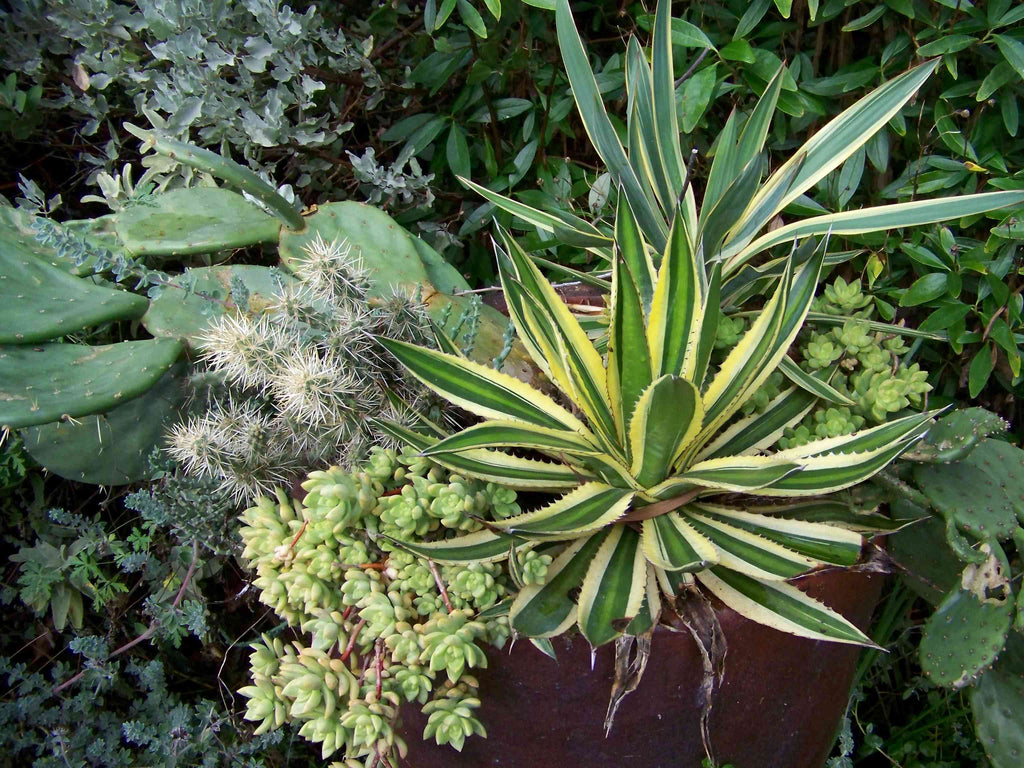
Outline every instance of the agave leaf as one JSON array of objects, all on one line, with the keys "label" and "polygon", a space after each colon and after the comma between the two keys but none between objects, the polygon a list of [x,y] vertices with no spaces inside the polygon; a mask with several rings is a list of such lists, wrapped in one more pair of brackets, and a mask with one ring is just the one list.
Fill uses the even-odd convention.
[{"label": "agave leaf", "polygon": [[763,151],[765,143],[772,119],[776,113],[776,108],[781,90],[785,72],[785,66],[781,65],[769,82],[743,127],[737,145],[737,161],[740,166],[744,165]]},{"label": "agave leaf", "polygon": [[[492,450],[479,449],[434,456],[433,460],[445,467],[460,474],[522,490],[553,491],[565,490],[577,487],[581,481],[590,478],[581,469],[553,463],[518,457]],[[385,420],[370,419],[374,426],[402,443],[421,451],[436,444],[438,439]]]},{"label": "agave leaf", "polygon": [[614,265],[607,361],[607,385],[610,404],[621,444],[625,444],[626,431],[638,400],[651,383],[651,363],[648,349],[642,302],[629,268],[624,259],[618,259]]},{"label": "agave leaf", "polygon": [[718,551],[708,539],[697,532],[686,520],[685,516],[676,511],[643,520],[641,540],[643,552],[648,561],[659,568],[671,571],[685,571],[690,572],[702,570],[711,564],[717,563],[719,559]]},{"label": "agave leaf", "polygon": [[677,212],[669,237],[669,242],[663,256],[652,300],[648,324],[648,337],[653,373],[656,377],[668,374],[691,378],[696,368],[698,344],[701,337],[702,313],[706,291],[704,287],[706,277],[692,250],[692,240],[681,212]]},{"label": "agave leaf", "polygon": [[[802,390],[818,398],[840,405],[856,405],[855,401],[829,385],[827,381],[803,370],[790,357],[783,357],[780,362],[779,370],[784,374],[787,379],[798,386]],[[835,368],[829,374],[834,373]]]},{"label": "agave leaf", "polygon": [[518,539],[510,535],[489,530],[482,530],[453,538],[432,542],[414,542],[394,540],[398,546],[416,555],[445,564],[457,564],[477,562],[488,563],[506,559],[513,552],[527,544],[526,540]]},{"label": "agave leaf", "polygon": [[667,232],[667,227],[648,188],[641,184],[632,167],[609,119],[595,78],[574,22],[568,0],[556,0],[556,30],[565,69],[586,131],[615,181],[622,186],[642,228],[657,250],[664,248]]},{"label": "agave leaf", "polygon": [[818,601],[809,597],[795,587],[785,583],[761,581],[721,567],[715,567],[697,574],[697,579],[713,594],[729,607],[751,620],[790,634],[811,639],[870,646],[875,645],[850,622]]},{"label": "agave leaf", "polygon": [[[680,145],[680,133],[676,107],[672,37],[671,2],[659,2],[656,11],[652,45],[653,67],[654,120],[657,131],[657,143],[663,168],[671,193],[671,202],[673,207],[678,203],[686,180],[686,169]],[[665,209],[671,217],[674,209],[670,207]]]},{"label": "agave leaf", "polygon": [[769,211],[774,215],[780,201],[787,193],[800,172],[804,158],[800,155],[788,169],[787,176],[778,180],[771,195],[749,198],[745,210],[737,217],[734,211],[732,223],[726,224],[728,228],[723,237],[724,242],[731,249],[751,241],[754,237],[768,222],[765,217]]},{"label": "agave leaf", "polygon": [[[898,112],[935,70],[938,60],[925,63],[887,82],[864,97],[835,118],[813,136],[767,179],[751,202],[750,209],[760,211],[761,224],[755,227],[755,231],[765,225],[784,208],[845,161]],[[760,206],[760,200],[775,198],[776,204],[768,209]],[[794,178],[791,172],[794,165],[801,165],[800,171]],[[788,190],[783,196],[778,196],[778,187],[784,187]],[[727,251],[723,254],[727,259],[734,255]],[[730,268],[736,266],[730,262]]]},{"label": "agave leaf", "polygon": [[647,583],[647,564],[639,544],[639,535],[626,525],[613,525],[591,562],[584,579],[578,599],[577,623],[588,642],[595,647],[610,641],[622,633],[612,626],[624,620],[632,621],[640,611],[645,596]]},{"label": "agave leaf", "polygon": [[646,243],[627,200],[624,195],[620,195],[617,204],[615,227],[615,243],[618,255],[625,263],[641,298],[645,313],[650,311],[656,276],[656,271]]},{"label": "agave leaf", "polygon": [[855,453],[836,453],[814,456],[799,460],[804,465],[801,472],[783,478],[770,486],[760,489],[759,494],[766,496],[822,495],[853,486],[871,477],[909,448],[927,430],[922,430],[918,433],[886,447]]},{"label": "agave leaf", "polygon": [[614,487],[597,481],[583,484],[568,494],[540,509],[495,522],[495,526],[520,536],[540,536],[546,539],[573,538],[610,525],[627,511],[634,496],[633,490]]},{"label": "agave leaf", "polygon": [[553,455],[563,454],[584,455],[601,453],[594,443],[593,435],[539,427],[518,422],[490,420],[465,429],[422,451],[420,455],[433,456],[440,454],[465,451],[470,449],[520,447],[531,448]]},{"label": "agave leaf", "polygon": [[546,583],[540,586],[528,586],[521,589],[513,602],[509,612],[509,620],[513,629],[529,637],[553,637],[565,631],[576,622],[577,606],[569,593],[579,587],[585,575],[590,562],[609,533],[605,530],[588,537],[576,539],[549,565]]},{"label": "agave leaf", "polygon": [[863,540],[860,535],[844,528],[817,522],[751,513],[723,506],[704,504],[694,504],[702,513],[736,527],[761,536],[789,549],[821,562],[845,566],[853,565],[859,561]]},{"label": "agave leaf", "polygon": [[694,439],[700,430],[703,418],[703,408],[699,392],[693,384],[681,377],[665,375],[652,382],[639,399],[629,425],[629,434],[633,461],[631,472],[641,487],[650,487],[662,481],[679,455]]},{"label": "agave leaf", "polygon": [[826,523],[832,527],[839,527],[861,534],[872,534],[882,532],[892,532],[906,526],[907,522],[894,521],[889,517],[872,510],[868,511],[858,509],[848,503],[834,499],[813,499],[780,505],[746,507],[747,512],[768,516],[782,516],[787,519],[819,523]]},{"label": "agave leaf", "polygon": [[753,158],[752,156],[741,163],[737,146],[739,114],[733,108],[719,136],[705,188],[699,222],[702,226],[706,217],[717,205],[731,184],[735,181],[740,169],[747,166]]},{"label": "agave leaf", "polygon": [[738,420],[723,431],[697,455],[696,459],[712,459],[730,456],[740,456],[764,449],[774,444],[787,428],[800,421],[810,410],[816,402],[816,397],[805,390],[793,387],[782,392],[771,401],[762,413],[753,413],[748,417]]},{"label": "agave leaf", "polygon": [[[663,215],[670,215],[677,202],[681,188],[674,193],[663,160],[655,114],[654,93],[651,72],[644,53],[635,37],[631,37],[627,45],[626,68],[626,78],[629,101],[628,112],[629,158],[630,164],[639,180],[653,191]],[[678,133],[675,140],[678,143]]]},{"label": "agave leaf", "polygon": [[682,482],[688,482],[698,486],[724,491],[747,493],[756,490],[777,485],[779,481],[794,473],[799,473],[803,468],[803,463],[779,458],[777,454],[770,456],[726,456],[719,458],[706,459],[693,465],[672,479]]},{"label": "agave leaf", "polygon": [[446,399],[481,417],[519,421],[553,429],[567,429],[586,433],[586,427],[571,414],[548,397],[515,378],[471,361],[391,339],[380,339],[381,344],[389,351],[422,383]]},{"label": "agave leaf", "polygon": [[943,411],[938,411],[913,414],[867,429],[846,435],[812,441],[802,446],[777,452],[776,457],[801,462],[810,457],[827,455],[834,453],[855,453],[889,447],[892,443],[916,438],[925,432],[936,415]]},{"label": "agave leaf", "polygon": [[711,541],[719,552],[719,563],[721,568],[739,572],[758,579],[769,580],[781,580],[798,575],[819,566],[820,562],[774,542],[758,533],[753,533],[710,516],[698,513],[696,506],[686,509],[688,521],[694,529]]},{"label": "agave leaf", "polygon": [[815,217],[792,223],[765,234],[728,256],[725,272],[731,273],[754,256],[776,245],[798,238],[829,233],[836,236],[849,236],[897,228],[912,227],[974,215],[1018,204],[1024,201],[1024,191],[1012,190],[908,202],[847,211]]},{"label": "agave leaf", "polygon": [[721,245],[727,233],[737,222],[737,212],[742,211],[752,204],[765,164],[764,158],[756,157],[746,163],[730,181],[722,193],[721,197],[708,206],[707,202],[702,206],[699,239],[703,245],[705,261],[721,259]]}]

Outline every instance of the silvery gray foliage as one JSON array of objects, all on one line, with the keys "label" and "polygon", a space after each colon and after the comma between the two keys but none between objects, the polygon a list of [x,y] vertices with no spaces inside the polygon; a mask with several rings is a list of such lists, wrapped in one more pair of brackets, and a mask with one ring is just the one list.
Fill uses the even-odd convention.
[{"label": "silvery gray foliage", "polygon": [[[6,44],[0,48],[0,67],[27,76],[27,81],[59,83],[60,96],[48,103],[82,115],[80,131],[84,136],[96,135],[105,119],[155,112],[166,116],[169,133],[212,148],[229,147],[253,167],[273,173],[264,149],[279,147],[330,149],[351,126],[342,114],[346,83],[361,82],[370,109],[383,95],[381,79],[368,58],[374,40],[352,40],[314,5],[301,13],[277,0],[137,0],[131,3],[108,0],[11,0],[0,12],[0,31]],[[330,161],[302,152],[297,187],[315,183],[317,175],[333,166]],[[116,140],[90,161],[111,173],[118,154]]]},{"label": "silvery gray foliage", "polygon": [[354,174],[361,183],[361,190],[370,204],[379,204],[388,209],[399,200],[404,206],[415,207],[429,206],[435,198],[429,185],[434,178],[434,174],[424,174],[415,157],[400,160],[387,168],[376,159],[375,150],[368,146],[362,156],[346,151],[351,162]]}]

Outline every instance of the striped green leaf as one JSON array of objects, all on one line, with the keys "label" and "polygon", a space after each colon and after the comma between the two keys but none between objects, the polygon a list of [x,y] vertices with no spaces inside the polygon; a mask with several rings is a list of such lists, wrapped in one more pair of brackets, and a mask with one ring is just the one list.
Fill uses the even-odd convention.
[{"label": "striped green leaf", "polygon": [[585,434],[539,427],[518,422],[491,420],[463,430],[422,451],[422,455],[428,456],[484,448],[498,448],[519,447],[530,448],[556,456],[560,454],[583,455],[599,453],[600,449],[594,445],[593,436],[588,440]]},{"label": "striped green leaf", "polygon": [[800,421],[810,410],[816,402],[815,396],[804,390],[793,387],[782,392],[771,401],[762,413],[755,413],[732,424],[720,433],[713,442],[706,446],[698,455],[697,459],[712,459],[730,456],[738,456],[764,449],[774,444],[787,428]]},{"label": "striped green leaf", "polygon": [[873,646],[869,638],[843,617],[789,584],[757,580],[720,566],[696,574],[700,583],[725,604],[748,619],[787,633],[815,640],[824,640],[843,643]]},{"label": "striped green leaf", "polygon": [[[581,481],[589,478],[582,468],[517,457],[497,451],[481,449],[433,456],[433,460],[452,471],[474,478],[522,490],[557,491],[575,488]],[[438,439],[385,420],[370,419],[374,427],[419,451],[425,450],[437,443]]]},{"label": "striped green leaf", "polygon": [[481,417],[519,421],[553,429],[564,429],[585,432],[586,428],[571,414],[548,397],[512,377],[471,361],[391,339],[380,339],[381,343],[423,384],[451,402]]},{"label": "striped green leaf", "polygon": [[855,401],[834,388],[825,380],[815,375],[806,372],[797,365],[789,356],[781,358],[779,369],[789,381],[795,384],[806,393],[829,402],[841,405],[855,405]]},{"label": "striped green leaf", "polygon": [[711,541],[718,551],[720,567],[745,574],[758,579],[781,580],[804,573],[822,564],[815,559],[802,555],[763,536],[697,512],[695,507],[687,508],[687,519],[694,529]]},{"label": "striped green leaf", "polygon": [[884,230],[919,226],[979,214],[1024,202],[1024,191],[1012,190],[917,201],[847,211],[815,217],[786,225],[763,235],[728,257],[726,271],[730,274],[754,256],[770,248],[793,239],[829,233],[835,236],[857,235]]},{"label": "striped green leaf", "polygon": [[905,526],[905,522],[895,521],[889,517],[874,510],[859,509],[848,503],[837,499],[814,499],[788,503],[783,505],[757,506],[746,507],[746,511],[766,516],[781,516],[790,519],[816,523],[826,523],[834,527],[840,527],[861,534],[870,534],[895,531]]},{"label": "striped green leaf", "polygon": [[519,547],[524,546],[527,542],[509,535],[488,530],[482,530],[476,532],[435,542],[414,542],[394,540],[398,546],[416,555],[444,564],[457,564],[477,562],[486,563],[503,560]]},{"label": "striped green leaf", "polygon": [[718,551],[707,538],[696,532],[694,528],[687,523],[685,516],[678,512],[669,513],[645,520],[642,524],[641,544],[644,554],[648,561],[659,568],[671,571],[698,571],[718,562]]},{"label": "striped green leaf", "polygon": [[648,324],[648,336],[653,375],[657,376],[668,374],[691,378],[696,366],[697,348],[701,333],[702,320],[700,310],[704,307],[703,265],[698,264],[693,251],[693,242],[682,213],[678,211],[673,221],[668,244],[663,255],[653,296]]},{"label": "striped green leaf", "polygon": [[656,11],[652,45],[654,112],[655,124],[657,131],[657,142],[664,174],[667,179],[671,195],[671,206],[664,209],[671,215],[680,198],[686,178],[686,169],[680,145],[680,132],[676,108],[672,35],[671,2],[659,2]]},{"label": "striped green leaf", "polygon": [[856,453],[832,453],[800,459],[804,466],[801,472],[785,477],[768,487],[762,488],[759,493],[766,496],[822,495],[853,486],[873,476],[916,442],[916,437],[896,442],[888,447]]},{"label": "striped green leaf", "polygon": [[626,513],[635,494],[629,489],[618,488],[599,482],[589,482],[583,484],[568,494],[540,509],[495,522],[495,526],[521,536],[539,536],[547,539],[574,538],[609,525]]},{"label": "striped green leaf", "polygon": [[913,414],[867,429],[847,435],[816,440],[801,446],[775,453],[775,457],[796,461],[802,461],[809,457],[826,455],[836,453],[856,453],[889,447],[892,443],[913,439],[924,434],[939,411]]},{"label": "striped green leaf", "polygon": [[693,384],[677,376],[667,375],[659,378],[647,388],[637,402],[634,414],[629,424],[629,436],[633,461],[630,471],[641,487],[650,487],[664,480],[674,461],[699,433],[703,419],[703,408],[699,392]]},{"label": "striped green leaf", "polygon": [[[623,628],[638,615],[645,597],[647,582],[647,563],[639,544],[640,535],[626,525],[614,525],[591,562],[583,581],[578,600],[577,622],[583,635],[594,648],[608,642],[621,634]],[[621,623],[620,629],[614,628]]]},{"label": "striped green leaf", "polygon": [[675,477],[680,481],[692,483],[696,486],[732,492],[749,492],[768,487],[774,487],[784,478],[803,470],[803,462],[789,461],[773,456],[727,456],[709,459],[696,463]]},{"label": "striped green leaf", "polygon": [[723,521],[733,526],[758,535],[805,556],[821,562],[850,567],[859,561],[863,543],[861,536],[845,528],[817,522],[751,513],[723,506],[697,504],[693,506],[710,517]]},{"label": "striped green leaf", "polygon": [[549,566],[545,584],[538,586],[528,586],[521,589],[513,602],[509,612],[509,620],[513,629],[528,637],[553,637],[565,631],[576,622],[577,606],[570,594],[579,587],[593,558],[607,536],[608,531],[600,531],[592,536],[578,539],[570,544]]},{"label": "striped green leaf", "polygon": [[556,0],[556,30],[563,61],[585,130],[615,181],[622,186],[636,215],[641,228],[656,249],[661,250],[666,242],[667,228],[648,187],[639,180],[630,164],[606,111],[598,86],[574,22],[568,0]]},{"label": "striped green leaf", "polygon": [[617,203],[615,229],[615,246],[617,255],[626,265],[641,298],[645,313],[649,311],[652,300],[656,275],[656,271],[649,250],[626,198],[620,194]]},{"label": "striped green leaf", "polygon": [[674,208],[681,188],[674,194],[663,159],[655,113],[653,84],[651,72],[644,53],[635,37],[631,37],[627,45],[626,68],[626,78],[629,101],[628,123],[629,135],[629,156],[630,164],[641,183],[652,191],[660,207],[660,212],[669,212]]}]

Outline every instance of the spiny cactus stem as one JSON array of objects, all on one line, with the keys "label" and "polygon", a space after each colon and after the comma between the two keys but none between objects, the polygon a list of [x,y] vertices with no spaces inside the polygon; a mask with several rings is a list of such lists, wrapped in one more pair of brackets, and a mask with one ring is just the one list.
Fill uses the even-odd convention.
[{"label": "spiny cactus stem", "polygon": [[155,132],[142,129],[129,123],[124,123],[125,129],[144,142],[143,149],[150,149],[186,165],[208,173],[251,195],[266,205],[285,225],[289,230],[298,231],[305,229],[304,219],[292,204],[256,174],[247,168],[214,152],[182,142],[160,136]]},{"label": "spiny cactus stem", "polygon": [[896,477],[888,470],[884,470],[872,477],[873,482],[889,492],[897,495],[926,510],[931,508],[931,503],[925,495],[905,482]]},{"label": "spiny cactus stem", "polygon": [[450,615],[454,610],[445,585],[433,560],[427,560],[428,565],[444,603]]}]

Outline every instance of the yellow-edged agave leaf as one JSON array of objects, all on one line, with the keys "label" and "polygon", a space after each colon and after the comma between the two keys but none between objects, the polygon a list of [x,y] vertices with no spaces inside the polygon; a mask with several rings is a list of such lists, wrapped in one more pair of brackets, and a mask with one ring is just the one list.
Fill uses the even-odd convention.
[{"label": "yellow-edged agave leaf", "polygon": [[490,420],[465,429],[422,451],[422,455],[428,456],[484,448],[527,447],[555,456],[560,454],[586,455],[600,452],[592,435],[544,428],[518,422]]},{"label": "yellow-edged agave leaf", "polygon": [[[615,252],[620,259],[624,261],[637,291],[641,298],[645,313],[650,309],[656,277],[656,270],[649,250],[625,196],[620,196],[617,202],[615,226]],[[613,281],[611,290],[615,290]]]},{"label": "yellow-edged agave leaf", "polygon": [[834,527],[841,527],[861,535],[896,531],[913,521],[898,522],[874,509],[865,510],[857,508],[846,502],[835,499],[814,499],[783,504],[746,507],[746,511],[765,516],[781,516],[785,518],[817,523],[826,523]]},{"label": "yellow-edged agave leaf", "polygon": [[[626,67],[626,78],[629,107],[628,111],[629,157],[630,163],[640,182],[652,190],[661,210],[669,215],[677,203],[681,186],[674,192],[664,164],[655,113],[652,75],[645,55],[635,37],[631,37],[627,44]],[[678,133],[675,140],[678,143]]]},{"label": "yellow-edged agave leaf", "polygon": [[584,637],[595,647],[615,639],[638,614],[645,598],[647,582],[647,562],[639,545],[639,534],[626,525],[614,525],[592,560],[583,581],[578,600],[577,622]]},{"label": "yellow-edged agave leaf", "polygon": [[798,246],[795,242],[791,261],[801,265],[795,271],[786,300],[783,320],[769,364],[773,370],[779,365],[801,328],[812,303],[822,270],[827,241],[822,242],[819,248],[813,239],[809,239]]},{"label": "yellow-edged agave leaf", "polygon": [[688,521],[694,529],[711,541],[718,551],[720,568],[739,572],[758,579],[782,580],[807,572],[823,563],[792,550],[756,533],[731,525],[720,520],[697,512],[695,506],[686,509]]},{"label": "yellow-edged agave leaf", "polygon": [[647,631],[657,623],[661,614],[662,604],[656,569],[647,562],[646,567],[646,582],[645,595],[640,609],[633,620],[628,624],[623,633],[629,635],[638,635]]},{"label": "yellow-edged agave leaf", "polygon": [[642,524],[641,541],[644,554],[648,561],[659,568],[670,571],[698,571],[718,562],[718,551],[708,539],[697,532],[687,523],[684,515],[679,512],[671,512],[667,514],[644,520]]},{"label": "yellow-edged agave leaf", "polygon": [[757,189],[764,168],[766,164],[764,158],[756,157],[743,166],[724,191],[722,197],[711,206],[703,205],[701,211],[702,216],[698,239],[702,243],[705,261],[721,259],[721,245],[727,233],[737,220],[737,212],[744,210],[749,204]]},{"label": "yellow-edged agave leaf", "polygon": [[445,564],[456,564],[477,562],[486,563],[499,561],[509,557],[512,552],[526,545],[526,541],[509,535],[488,530],[482,530],[453,538],[432,542],[412,542],[395,540],[395,544],[416,555]]},{"label": "yellow-edged agave leaf", "polygon": [[724,521],[735,527],[754,533],[801,554],[821,562],[844,566],[854,565],[860,558],[863,540],[860,535],[848,529],[819,522],[758,514],[717,505],[694,504],[702,513]]},{"label": "yellow-edged agave leaf", "polygon": [[719,567],[697,573],[697,579],[713,594],[729,607],[751,620],[784,632],[811,639],[870,646],[875,645],[850,622],[820,602],[806,595],[794,586],[780,582],[765,582]]},{"label": "yellow-edged agave leaf", "polygon": [[609,325],[607,383],[609,401],[621,444],[626,445],[626,431],[638,400],[651,383],[651,365],[646,336],[643,305],[629,268],[623,259],[618,259],[614,265],[611,304],[612,319]]},{"label": "yellow-edged agave leaf", "polygon": [[577,242],[582,241],[590,244],[581,246],[590,249],[606,250],[612,246],[612,240],[587,221],[563,213],[558,216],[542,211],[490,190],[463,177],[457,177],[462,184],[483,197],[494,205],[542,231],[552,234],[570,231]]},{"label": "yellow-edged agave leaf", "polygon": [[[784,374],[787,379],[802,389],[816,397],[840,405],[857,405],[853,400],[833,387],[825,380],[815,375],[806,372],[802,369],[789,357],[783,357],[780,362],[779,370]],[[835,367],[829,373],[829,379],[835,371]]]},{"label": "yellow-edged agave leaf", "polygon": [[515,378],[474,362],[410,344],[389,339],[380,339],[381,343],[423,384],[451,402],[481,417],[519,421],[555,429],[565,429],[587,432],[582,423],[553,400]]},{"label": "yellow-edged agave leaf", "polygon": [[513,629],[529,637],[551,637],[562,633],[576,622],[577,606],[569,594],[579,587],[593,558],[608,534],[607,530],[571,542],[548,567],[546,582],[540,586],[528,586],[521,589],[513,602],[509,612],[509,620]]},{"label": "yellow-edged agave leaf", "polygon": [[762,413],[754,413],[731,424],[717,436],[715,440],[702,449],[696,458],[700,460],[744,455],[765,449],[775,444],[787,428],[798,422],[809,412],[816,402],[816,397],[803,389],[791,387],[772,399]]},{"label": "yellow-edged agave leaf", "polygon": [[[517,457],[494,450],[479,449],[456,453],[433,456],[433,460],[450,470],[466,476],[523,490],[556,491],[574,488],[590,477],[584,470],[559,464]],[[439,439],[384,420],[372,419],[374,427],[421,452],[436,444]]]},{"label": "yellow-edged agave leaf", "polygon": [[730,272],[754,256],[770,248],[793,239],[829,233],[835,236],[855,235],[891,229],[919,226],[979,214],[1024,202],[1024,191],[1014,190],[982,193],[929,200],[923,200],[847,211],[815,217],[792,223],[761,236],[731,257],[726,265]]},{"label": "yellow-edged agave leaf", "polygon": [[648,318],[648,336],[653,375],[657,376],[668,374],[691,378],[696,365],[697,349],[702,323],[701,310],[704,306],[705,295],[704,284],[706,279],[702,264],[698,264],[682,211],[677,211],[662,260]]},{"label": "yellow-edged agave leaf", "polygon": [[588,482],[545,507],[496,522],[495,526],[520,536],[532,537],[542,537],[546,539],[573,538],[610,525],[620,518],[628,509],[635,495],[632,490],[614,487],[600,482]]},{"label": "yellow-edged agave leaf", "polygon": [[664,480],[674,461],[694,439],[700,430],[703,419],[703,408],[699,391],[690,381],[674,375],[665,375],[652,382],[639,398],[628,426],[633,463],[630,470],[640,487],[650,487]]},{"label": "yellow-edged agave leaf", "polygon": [[922,436],[926,432],[935,416],[943,411],[912,414],[871,428],[832,438],[825,438],[812,441],[801,446],[777,452],[775,457],[796,461],[801,461],[809,457],[834,453],[855,453],[889,447],[893,443]]},{"label": "yellow-edged agave leaf", "polygon": [[726,219],[725,225],[729,227],[724,236],[723,248],[736,246],[733,244],[750,242],[768,221],[763,218],[768,211],[775,212],[779,203],[787,194],[801,171],[805,156],[797,155],[787,171],[787,175],[779,179],[772,189],[772,194],[765,196],[750,196],[744,211],[738,215],[733,210],[731,226]]},{"label": "yellow-edged agave leaf", "polygon": [[614,178],[622,185],[643,230],[657,250],[664,247],[667,229],[648,187],[642,184],[632,168],[605,109],[598,86],[574,22],[568,0],[556,0],[556,30],[563,61],[584,126],[592,142]]},{"label": "yellow-edged agave leaf", "polygon": [[739,492],[749,492],[776,485],[784,478],[804,470],[804,461],[792,461],[781,459],[776,455],[766,456],[751,455],[753,456],[726,456],[705,460],[695,464],[675,477],[680,481],[689,482],[697,486],[724,491]]},{"label": "yellow-edged agave leaf", "polygon": [[[659,2],[656,9],[652,44],[653,71],[654,119],[657,132],[657,143],[663,169],[671,194],[671,205],[677,205],[686,180],[686,169],[680,145],[680,133],[677,115],[676,92],[673,56],[671,2]],[[671,216],[672,206],[665,209]]]},{"label": "yellow-edged agave leaf", "polygon": [[760,495],[769,496],[821,495],[853,486],[873,476],[916,442],[917,437],[911,437],[883,448],[857,453],[831,453],[809,457],[800,460],[803,465],[802,471],[786,477],[759,491]]},{"label": "yellow-edged agave leaf", "polygon": [[558,334],[561,343],[559,349],[565,369],[572,381],[573,391],[567,391],[587,416],[594,431],[612,445],[616,443],[615,423],[608,402],[607,377],[603,360],[573,314],[522,249],[506,232],[501,234],[509,259],[524,290],[521,297],[528,319],[530,311],[550,322]]},{"label": "yellow-edged agave leaf", "polygon": [[[780,211],[845,161],[886,124],[914,94],[933,72],[939,61],[933,60],[917,67],[885,83],[858,101],[827,124],[794,153],[791,158],[773,173],[757,193],[749,208],[761,210],[761,222],[757,229],[765,225]],[[775,197],[776,203],[772,210],[758,207],[759,200]],[[780,197],[777,193],[779,186],[784,186],[788,191]],[[794,165],[802,166],[794,178],[791,172]],[[727,272],[735,268],[736,262],[729,261]],[[723,255],[728,260],[734,255],[726,251]]]}]

